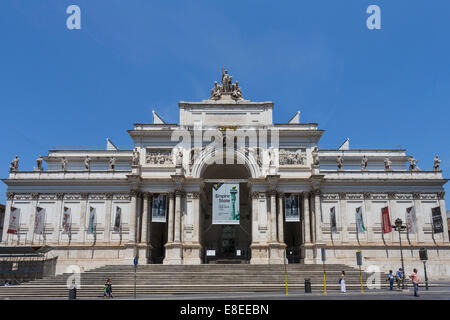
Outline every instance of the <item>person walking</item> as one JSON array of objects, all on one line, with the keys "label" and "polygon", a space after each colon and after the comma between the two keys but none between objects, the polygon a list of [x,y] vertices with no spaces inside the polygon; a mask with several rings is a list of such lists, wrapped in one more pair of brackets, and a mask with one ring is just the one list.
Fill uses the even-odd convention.
[{"label": "person walking", "polygon": [[403,272],[402,268],[399,268],[396,273],[397,291],[401,290],[401,286],[403,278]]},{"label": "person walking", "polygon": [[107,296],[108,284],[108,280],[107,280],[104,285],[103,292],[103,298],[106,298]]},{"label": "person walking", "polygon": [[388,279],[387,279],[389,282],[391,292],[393,289],[394,280],[394,276],[391,269],[390,271],[389,269]]},{"label": "person walking", "polygon": [[339,280],[341,293],[345,293],[346,292],[345,277],[345,271],[342,271],[341,276]]},{"label": "person walking", "polygon": [[108,278],[107,283],[107,290],[108,296],[109,298],[113,298],[112,291],[112,282],[111,278]]},{"label": "person walking", "polygon": [[414,288],[414,295],[415,297],[419,297],[418,293],[419,283],[419,277],[417,273],[418,272],[416,268],[414,268],[413,271],[413,273],[408,277],[412,280]]}]

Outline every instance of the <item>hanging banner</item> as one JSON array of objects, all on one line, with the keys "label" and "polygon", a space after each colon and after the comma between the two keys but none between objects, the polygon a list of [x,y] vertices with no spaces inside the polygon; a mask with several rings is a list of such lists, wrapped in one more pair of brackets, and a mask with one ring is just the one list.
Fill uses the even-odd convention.
[{"label": "hanging banner", "polygon": [[356,222],[357,232],[359,233],[363,233],[366,231],[363,220],[362,211],[362,207],[358,207],[356,210]]},{"label": "hanging banner", "polygon": [[286,194],[285,197],[285,221],[288,222],[298,222],[300,221],[299,208],[299,197],[298,195]]},{"label": "hanging banner", "polygon": [[116,211],[114,223],[114,231],[116,232],[120,232],[121,228],[121,209],[120,207],[116,207]]},{"label": "hanging banner", "polygon": [[334,207],[330,208],[330,229],[332,233],[337,233],[337,227],[336,218],[335,207],[333,206]]},{"label": "hanging banner", "polygon": [[392,232],[392,226],[390,220],[388,207],[387,206],[381,209],[382,217],[382,232],[385,233],[383,234]]},{"label": "hanging banner", "polygon": [[18,234],[20,219],[20,210],[19,208],[11,207],[10,217],[9,222],[9,227],[7,233],[12,234]]},{"label": "hanging banner", "polygon": [[69,232],[71,229],[71,209],[67,207],[64,207],[62,224],[62,228],[64,232]]},{"label": "hanging banner", "polygon": [[434,207],[436,208],[432,208],[432,216],[433,232],[434,234],[439,233],[443,233],[443,222],[442,218],[441,211],[440,207]]},{"label": "hanging banner", "polygon": [[166,222],[167,212],[167,195],[161,195],[163,194],[156,195],[156,193],[153,197],[152,210],[152,222],[157,222],[164,223]]},{"label": "hanging banner", "polygon": [[94,207],[90,207],[89,219],[88,234],[94,234],[96,230],[96,210]]},{"label": "hanging banner", "polygon": [[239,205],[239,183],[218,183],[213,185],[213,219],[212,224],[240,224]]},{"label": "hanging banner", "polygon": [[34,234],[37,234],[42,235],[44,231],[45,217],[45,209],[40,207],[36,207],[35,221],[34,226]]},{"label": "hanging banner", "polygon": [[407,229],[408,233],[413,234],[415,234],[417,230],[416,216],[415,209],[414,207],[410,207],[406,209],[406,217]]}]

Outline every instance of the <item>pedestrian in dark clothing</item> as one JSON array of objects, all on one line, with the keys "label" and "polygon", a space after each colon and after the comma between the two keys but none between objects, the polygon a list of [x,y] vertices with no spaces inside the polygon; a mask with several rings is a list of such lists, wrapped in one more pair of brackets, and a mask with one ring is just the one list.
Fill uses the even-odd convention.
[{"label": "pedestrian in dark clothing", "polygon": [[112,282],[110,277],[107,281],[107,291],[109,298],[113,298],[112,291]]},{"label": "pedestrian in dark clothing", "polygon": [[400,286],[401,286],[403,279],[403,272],[402,268],[399,268],[396,273],[397,290],[401,290]]}]

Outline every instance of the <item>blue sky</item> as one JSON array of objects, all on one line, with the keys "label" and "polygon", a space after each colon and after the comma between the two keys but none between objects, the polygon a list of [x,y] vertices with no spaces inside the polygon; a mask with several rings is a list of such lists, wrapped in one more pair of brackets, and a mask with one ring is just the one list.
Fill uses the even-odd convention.
[{"label": "blue sky", "polygon": [[[0,177],[7,178],[10,160],[19,154],[21,170],[32,170],[36,158],[55,148],[104,148],[107,136],[120,148],[132,148],[131,140],[126,131],[136,123],[151,123],[153,108],[168,122],[178,122],[178,101],[199,101],[207,98],[214,81],[219,80],[221,64],[229,68],[234,80],[239,80],[245,98],[257,101],[275,101],[274,122],[285,122],[299,109],[302,113],[302,122],[317,122],[325,131],[319,147],[335,148],[349,136],[352,148],[406,148],[408,154],[418,158],[420,169],[431,170],[435,153],[440,155],[445,178],[450,168],[449,123],[450,82],[449,1],[310,0],[302,1],[231,0],[227,1],[71,0],[48,0],[42,1],[2,0],[0,6],[0,102],[2,123],[0,127]],[[366,9],[372,3],[381,7],[382,30],[368,30],[366,26]],[[73,3],[81,7],[82,30],[66,29],[66,8]],[[0,204],[5,202],[6,186],[2,183],[0,187]]]}]

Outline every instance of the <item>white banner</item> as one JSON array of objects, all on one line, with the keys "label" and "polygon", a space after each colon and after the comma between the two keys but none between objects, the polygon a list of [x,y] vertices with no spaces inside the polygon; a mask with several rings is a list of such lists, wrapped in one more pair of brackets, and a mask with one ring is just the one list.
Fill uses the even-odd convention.
[{"label": "white banner", "polygon": [[213,190],[212,194],[213,200],[213,224],[240,224],[239,189],[239,183],[218,183],[213,185]]},{"label": "white banner", "polygon": [[297,195],[288,194],[286,195],[285,196],[285,221],[288,222],[298,222],[300,221],[299,208],[299,196]]},{"label": "white banner", "polygon": [[11,211],[10,215],[9,226],[7,233],[12,234],[18,234],[20,219],[20,210],[19,208],[11,207]]},{"label": "white banner", "polygon": [[35,218],[34,231],[35,234],[43,234],[44,230],[45,220],[45,209],[40,207],[37,207],[36,210]]},{"label": "white banner", "polygon": [[414,207],[410,207],[406,209],[406,215],[407,229],[408,233],[413,234],[415,234],[417,231],[416,215]]},{"label": "white banner", "polygon": [[158,195],[154,195],[153,199],[152,208],[152,222],[157,222],[164,223],[166,222],[167,212],[167,195],[164,195],[160,194]]}]

